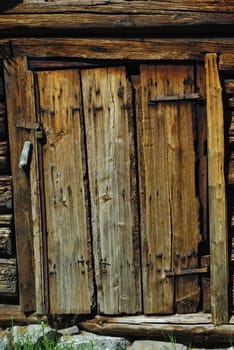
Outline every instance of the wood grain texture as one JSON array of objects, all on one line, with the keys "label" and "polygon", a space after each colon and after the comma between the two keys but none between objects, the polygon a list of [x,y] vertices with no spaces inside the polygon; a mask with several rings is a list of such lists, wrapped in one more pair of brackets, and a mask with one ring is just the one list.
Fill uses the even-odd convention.
[{"label": "wood grain texture", "polygon": [[131,338],[141,338],[160,339],[164,336],[165,341],[168,341],[168,334],[173,334],[177,341],[187,344],[197,344],[199,348],[212,347],[226,343],[228,347],[230,337],[233,333],[233,316],[229,325],[213,325],[210,314],[202,313],[197,314],[163,316],[150,316],[122,317],[110,318],[97,316],[93,319],[78,323],[79,328],[90,332],[94,332],[100,334],[130,337]]},{"label": "wood grain texture", "polygon": [[0,253],[1,257],[4,257],[8,256],[13,255],[14,251],[13,240],[13,233],[11,228],[7,227],[0,227]]},{"label": "wood grain texture", "polygon": [[8,60],[4,62],[4,70],[6,93],[6,97],[8,116],[8,122],[11,157],[11,167],[13,180],[14,206],[14,211],[16,232],[18,267],[19,282],[20,304],[23,311],[30,311],[35,310],[34,266],[32,226],[31,201],[30,179],[21,168],[21,172],[18,166],[20,154],[25,140],[32,140],[30,132],[15,128],[14,124],[16,119],[35,120],[35,114],[33,94],[33,82],[32,73],[27,71],[27,62],[25,58],[18,58],[16,59]]},{"label": "wood grain texture", "polygon": [[[158,0],[151,1],[150,6],[147,6],[144,1],[132,1],[132,8],[129,4],[127,0],[110,0],[107,5],[105,1],[77,0],[60,0],[58,1],[54,0],[50,1],[40,0],[23,0],[23,4],[18,5],[18,8],[24,8],[28,9],[38,7],[42,9],[51,9],[60,8],[60,6],[69,6],[72,10],[74,5],[76,9],[77,8],[85,6],[89,8],[99,7],[103,8],[105,5],[107,9],[113,6],[119,6],[119,11],[125,11],[125,8],[128,8],[128,11],[133,11],[135,6],[145,12],[150,11],[150,7],[153,10],[166,10],[177,11],[175,10],[192,11],[217,12],[234,11],[234,6],[232,0],[225,1],[225,3],[221,0],[211,1],[213,0],[204,0],[206,1],[196,0],[192,2],[188,0],[178,0],[176,3],[172,0],[167,0],[162,2]],[[12,10],[14,11],[18,9],[17,8]]]},{"label": "wood grain texture", "polygon": [[43,161],[45,184],[46,212],[47,220],[50,304],[50,313],[69,313],[86,314],[91,312],[91,295],[92,289],[90,285],[89,271],[92,270],[92,261],[88,249],[88,243],[90,239],[88,230],[87,213],[85,194],[85,172],[83,158],[84,147],[82,143],[81,116],[81,99],[79,79],[79,71],[65,70],[67,71],[37,72],[39,99],[40,120],[46,133],[47,141],[43,148]]},{"label": "wood grain texture", "polygon": [[[208,204],[207,181],[207,125],[206,108],[205,104],[197,104],[196,108],[195,129],[197,132],[195,136],[195,143],[197,140],[197,155],[196,166],[198,169],[198,187],[200,206],[200,224],[202,237],[204,241],[208,241],[209,236],[208,223]],[[206,97],[206,93],[205,70],[204,65],[198,64],[196,66],[196,90],[200,92],[201,96]]]},{"label": "wood grain texture", "polygon": [[204,52],[220,52],[220,61],[219,65],[220,69],[231,69],[233,60],[231,62],[227,57],[234,48],[234,44],[232,39],[227,37],[215,38],[206,38],[192,39],[174,38],[160,39],[146,38],[142,39],[130,38],[125,35],[125,39],[111,38],[79,38],[79,40],[70,38],[44,38],[4,39],[0,39],[1,47],[0,54],[4,57],[9,57],[9,55],[20,56],[46,57],[50,56],[59,57],[69,57],[97,59],[118,59],[122,60],[127,59],[132,60],[136,59],[159,60],[204,60]]},{"label": "wood grain texture", "polygon": [[[149,66],[141,66],[142,98],[142,117],[139,136],[140,148],[140,169],[141,215],[145,224],[141,229],[142,235],[143,289],[145,313],[170,313],[174,311],[174,281],[167,276],[167,272],[197,266],[198,260],[197,253],[199,238],[198,204],[195,191],[195,157],[193,141],[193,119],[191,105],[186,103],[179,104],[175,103],[160,103],[150,106],[149,101],[151,97],[156,96],[182,94],[193,86],[193,68],[189,66]],[[176,301],[178,312],[190,312],[198,307],[199,297],[198,276],[187,277],[183,276],[176,279]],[[193,232],[189,229],[192,221]]]},{"label": "wood grain texture", "polygon": [[107,314],[119,314],[124,313],[133,314],[141,311],[140,259],[139,252],[140,247],[136,185],[136,163],[134,147],[132,96],[130,83],[126,78],[125,68],[121,67],[105,68],[90,70],[83,70],[81,75],[86,131],[88,162],[91,200],[92,223],[98,300],[98,311]]},{"label": "wood grain texture", "polygon": [[16,296],[17,294],[17,278],[16,263],[16,259],[0,259],[0,297],[1,295],[8,296]]},{"label": "wood grain texture", "polygon": [[207,101],[207,122],[208,132],[207,136],[208,154],[208,183],[209,205],[210,244],[210,259],[211,281],[211,308],[214,324],[228,323],[228,266],[227,231],[227,221],[226,202],[224,172],[224,148],[223,119],[222,90],[220,83],[217,62],[217,54],[206,54],[206,79]]},{"label": "wood grain texture", "polygon": [[126,33],[130,36],[135,34],[144,35],[154,34],[156,29],[162,34],[184,34],[196,32],[198,35],[202,33],[211,34],[233,34],[232,26],[233,22],[233,11],[227,12],[206,12],[200,11],[194,12],[149,10],[147,14],[140,11],[136,14],[133,7],[132,13],[127,12],[119,13],[119,4],[116,9],[110,8],[110,12],[106,12],[108,7],[104,6],[102,11],[98,13],[95,6],[96,12],[92,12],[86,8],[82,11],[75,11],[72,13],[63,8],[61,13],[36,13],[33,11],[26,15],[24,13],[10,14],[0,14],[0,28],[2,37],[28,36],[29,32],[35,36],[49,36],[69,34],[84,35],[90,34],[95,35],[100,34],[106,36],[107,30],[109,35],[126,35]]}]

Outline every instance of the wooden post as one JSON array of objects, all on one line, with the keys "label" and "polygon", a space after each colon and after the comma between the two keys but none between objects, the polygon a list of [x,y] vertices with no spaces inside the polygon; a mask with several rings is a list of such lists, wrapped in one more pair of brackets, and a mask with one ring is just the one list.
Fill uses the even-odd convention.
[{"label": "wooden post", "polygon": [[214,324],[222,324],[228,322],[228,262],[227,229],[226,199],[225,194],[224,165],[224,139],[222,94],[217,65],[217,54],[210,53],[205,56],[206,68],[207,106],[207,125],[208,129],[207,133],[208,155],[208,186],[209,208],[210,249],[211,292],[211,311]]}]

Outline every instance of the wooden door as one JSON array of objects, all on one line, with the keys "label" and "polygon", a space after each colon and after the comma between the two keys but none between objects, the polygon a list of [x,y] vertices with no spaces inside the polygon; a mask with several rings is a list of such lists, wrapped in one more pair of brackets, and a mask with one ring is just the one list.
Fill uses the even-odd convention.
[{"label": "wooden door", "polygon": [[141,203],[141,222],[143,287],[144,312],[149,313],[171,313],[175,311],[183,313],[197,311],[200,299],[199,279],[198,274],[190,274],[194,268],[198,268],[198,245],[201,238],[200,234],[199,207],[196,178],[195,131],[195,117],[192,102],[184,99],[184,95],[196,93],[194,66],[172,65],[142,65],[140,71],[141,89],[138,93],[141,106],[138,110],[138,130],[139,164]]},{"label": "wooden door", "polygon": [[[10,106],[12,96],[17,95],[18,84],[23,98],[15,99],[19,114],[11,106],[9,120],[11,152],[17,150],[12,162],[12,168],[15,199],[16,223],[24,233],[24,225],[33,249],[27,258],[20,252],[21,236],[18,237],[20,261],[27,261],[33,264],[34,278],[30,268],[24,280],[35,279],[36,308],[38,312],[44,312],[48,303],[50,313],[62,313],[89,314],[96,307],[99,314],[166,314],[176,312],[184,313],[197,311],[200,301],[198,245],[201,239],[200,211],[206,215],[206,196],[205,185],[206,161],[196,148],[205,143],[206,135],[198,136],[198,118],[205,115],[195,108],[194,101],[186,96],[196,96],[197,90],[204,91],[202,72],[193,65],[142,65],[138,76],[129,76],[126,67],[117,67],[86,69],[67,69],[41,70],[29,71],[25,60],[15,59],[16,66],[8,66],[10,74],[6,70],[8,102]],[[28,174],[18,170],[18,158],[24,142],[30,138],[33,146],[32,162]],[[44,140],[36,140],[34,132],[17,128],[20,144],[15,144],[15,124],[19,115],[25,126],[32,119],[43,126]],[[21,75],[28,84],[29,97],[25,97]],[[22,192],[26,188],[29,195],[23,200]],[[20,200],[27,202],[20,208]]]}]

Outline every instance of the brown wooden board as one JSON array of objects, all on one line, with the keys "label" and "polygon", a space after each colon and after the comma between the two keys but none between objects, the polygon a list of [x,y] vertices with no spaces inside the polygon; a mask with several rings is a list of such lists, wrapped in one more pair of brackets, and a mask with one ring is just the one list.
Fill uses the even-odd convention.
[{"label": "brown wooden board", "polygon": [[211,289],[211,308],[214,324],[228,323],[228,253],[227,230],[227,222],[226,199],[224,172],[224,128],[222,96],[222,90],[220,82],[217,61],[217,54],[206,54],[206,79],[207,101],[207,122],[208,132],[207,136],[208,154],[208,183],[209,205],[210,250]]},{"label": "brown wooden board", "polygon": [[186,66],[142,65],[141,70],[142,96],[142,118],[139,122],[140,134],[138,138],[140,145],[139,157],[140,169],[141,214],[143,218],[142,239],[144,313],[172,313],[174,309],[174,293],[175,293],[177,312],[191,312],[198,307],[199,299],[198,276],[184,276],[177,277],[175,286],[172,278],[166,274],[170,271],[175,271],[197,266],[198,262],[197,252],[199,240],[198,204],[195,191],[195,160],[192,109],[190,103],[163,102],[150,105],[149,102],[152,97],[165,95],[166,96],[180,95],[186,92],[194,92],[193,66]]},{"label": "brown wooden board", "polygon": [[25,141],[32,141],[32,135],[28,130],[18,129],[15,126],[16,119],[29,120],[33,121],[35,118],[35,114],[33,94],[33,78],[31,73],[27,71],[27,62],[25,58],[17,58],[4,61],[4,70],[7,108],[11,158],[11,167],[13,179],[14,207],[14,212],[16,232],[18,267],[20,304],[23,311],[30,311],[35,310],[34,266],[33,247],[31,204],[30,177],[21,169],[19,169],[19,159]]},{"label": "brown wooden board", "polygon": [[130,84],[126,77],[126,72],[124,66],[114,68],[104,68],[89,70],[83,70],[81,75],[86,131],[88,162],[90,187],[92,222],[98,303],[98,311],[107,314],[119,314],[124,313],[133,314],[142,311],[141,300],[140,248],[136,184],[136,163],[134,145],[132,93]]},{"label": "brown wooden board", "polygon": [[89,235],[84,181],[85,173],[83,158],[84,147],[82,143],[81,116],[82,115],[79,70],[64,70],[66,71],[37,72],[40,119],[46,135],[46,142],[43,147],[43,161],[48,239],[48,249],[50,304],[50,313],[69,313],[86,314],[91,312],[91,291],[89,272],[92,268],[92,261],[88,249]]}]

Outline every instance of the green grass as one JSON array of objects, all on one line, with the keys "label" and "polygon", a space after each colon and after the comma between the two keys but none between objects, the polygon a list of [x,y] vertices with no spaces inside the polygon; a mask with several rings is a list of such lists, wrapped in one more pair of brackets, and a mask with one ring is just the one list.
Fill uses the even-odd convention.
[{"label": "green grass", "polygon": [[42,331],[42,337],[38,343],[36,344],[35,345],[29,335],[25,337],[23,343],[22,341],[14,342],[14,344],[12,344],[12,337],[10,336],[8,341],[8,345],[6,346],[6,350],[59,350],[92,350],[94,349],[93,342],[92,344],[91,340],[89,344],[79,344],[81,345],[70,343],[69,344],[63,343],[59,343],[59,338],[50,340],[46,335],[45,332],[45,326],[44,322],[41,323]]}]

